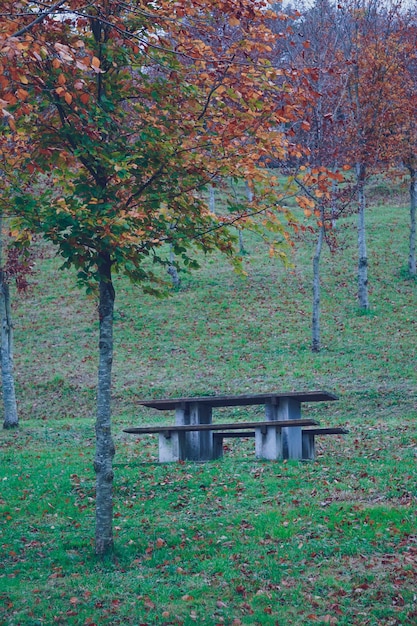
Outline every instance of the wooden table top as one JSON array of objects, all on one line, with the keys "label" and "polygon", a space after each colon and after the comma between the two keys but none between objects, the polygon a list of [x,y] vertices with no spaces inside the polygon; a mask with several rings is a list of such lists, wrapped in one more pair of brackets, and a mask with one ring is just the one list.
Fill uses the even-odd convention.
[{"label": "wooden table top", "polygon": [[216,396],[218,395],[190,397],[140,400],[136,404],[160,410],[173,410],[189,404],[197,404],[215,407],[222,407],[243,406],[267,404],[278,404],[280,399],[294,399],[303,402],[331,401],[338,400],[338,396],[330,392],[322,390],[315,391],[289,392],[276,392],[257,394],[228,395]]}]

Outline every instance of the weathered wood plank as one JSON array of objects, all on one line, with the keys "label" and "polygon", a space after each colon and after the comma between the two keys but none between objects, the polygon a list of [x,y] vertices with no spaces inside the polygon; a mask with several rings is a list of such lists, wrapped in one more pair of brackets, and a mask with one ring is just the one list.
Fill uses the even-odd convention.
[{"label": "weathered wood plank", "polygon": [[349,432],[350,431],[342,427],[320,427],[318,428],[314,428],[303,430],[303,432],[312,434],[320,436],[321,435],[344,434],[348,434]]},{"label": "weathered wood plank", "polygon": [[247,438],[251,438],[255,437],[255,431],[253,430],[251,431],[246,431],[238,432],[240,431],[224,432],[217,432],[213,433],[213,437],[216,438],[240,438],[238,437]]},{"label": "weathered wood plank", "polygon": [[138,400],[136,403],[140,405],[159,410],[173,410],[184,405],[197,403],[201,405],[207,405],[213,407],[225,407],[240,406],[259,405],[271,403],[277,403],[280,399],[289,398],[297,399],[300,402],[307,402],[330,401],[338,400],[338,396],[330,392],[321,390],[316,391],[294,392],[281,392],[261,394],[228,395],[220,396],[208,396]]},{"label": "weathered wood plank", "polygon": [[241,430],[275,426],[276,428],[290,427],[311,426],[319,424],[316,420],[310,419],[301,419],[297,420],[290,420],[237,423],[233,423],[219,424],[221,423],[203,424],[175,425],[160,425],[137,427],[130,427],[122,431],[131,434],[145,434],[160,433],[179,432],[202,431]]}]

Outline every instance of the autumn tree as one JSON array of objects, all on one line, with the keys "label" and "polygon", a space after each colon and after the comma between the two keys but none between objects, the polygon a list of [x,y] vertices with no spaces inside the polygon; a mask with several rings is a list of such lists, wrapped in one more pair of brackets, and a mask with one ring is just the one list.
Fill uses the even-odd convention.
[{"label": "autumn tree", "polygon": [[3,133],[0,139],[0,152],[8,155],[8,159],[3,159],[0,168],[0,313],[1,335],[1,376],[4,416],[3,425],[4,429],[18,428],[19,421],[15,386],[14,365],[14,333],[10,290],[10,286],[13,282],[21,292],[28,287],[28,276],[32,270],[32,261],[31,254],[25,249],[19,251],[13,245],[13,239],[10,235],[8,227],[10,223],[10,214],[8,210],[6,199],[10,195],[11,179],[15,174],[15,163],[19,161],[25,151],[25,146],[7,137],[7,133]]},{"label": "autumn tree", "polygon": [[417,34],[414,11],[408,9],[399,15],[396,28],[397,39],[401,44],[401,62],[398,73],[401,87],[395,95],[400,99],[401,105],[398,109],[395,119],[395,130],[392,134],[391,141],[394,145],[395,149],[392,160],[392,169],[389,173],[395,176],[405,169],[408,176],[410,219],[408,256],[408,271],[411,276],[417,275],[416,250],[416,230],[417,188],[417,164],[416,160],[417,142],[417,130],[415,117],[417,101],[417,58],[416,54]]},{"label": "autumn tree", "polygon": [[18,427],[19,423],[17,407],[13,366],[13,328],[10,298],[10,292],[4,258],[4,222],[3,217],[0,213],[0,312],[1,334],[1,364],[2,388],[4,415],[3,427],[7,429]]},{"label": "autumn tree", "polygon": [[[399,124],[405,117],[412,121],[414,102],[407,85],[406,58],[410,66],[414,55],[404,36],[403,20],[404,12],[399,2],[388,3],[377,0],[353,0],[344,4],[318,0],[315,4],[306,8],[298,19],[294,38],[285,40],[285,55],[298,67],[309,64],[316,69],[316,89],[319,95],[306,117],[310,128],[298,129],[298,139],[310,148],[308,156],[292,166],[302,163],[307,167],[327,165],[331,169],[331,161],[337,166],[350,165],[356,185],[357,205],[358,268],[357,273],[359,306],[366,311],[369,307],[368,286],[368,259],[366,235],[366,184],[370,175],[388,170],[399,159],[399,140],[404,137]],[[314,302],[319,304],[317,269],[322,238],[319,233],[314,261]],[[313,349],[317,342],[317,305],[313,304]],[[324,223],[322,215],[326,199],[324,195],[316,204],[320,224]],[[408,143],[408,157],[414,152]],[[411,227],[410,247],[414,231]],[[341,204],[346,205],[347,196]]]},{"label": "autumn tree", "polygon": [[347,85],[342,102],[343,112],[345,119],[345,139],[351,163],[354,169],[356,179],[358,207],[358,296],[360,309],[369,309],[368,282],[368,260],[366,234],[366,183],[369,175],[382,171],[392,163],[397,145],[394,139],[397,128],[397,120],[401,110],[403,90],[401,80],[403,45],[397,29],[401,7],[400,3],[387,4],[377,0],[353,0],[340,7],[344,32],[341,62],[345,65],[348,76]]},{"label": "autumn tree", "polygon": [[[112,499],[114,445],[111,430],[111,374],[113,351],[114,272],[121,272],[150,292],[160,292],[165,286],[157,267],[168,268],[171,250],[185,267],[196,267],[195,252],[219,249],[233,260],[235,240],[228,226],[240,221],[275,231],[278,242],[289,236],[280,220],[280,189],[260,165],[273,152],[280,159],[290,150],[282,127],[287,117],[303,109],[302,92],[293,90],[288,80],[283,90],[268,57],[275,38],[266,24],[271,15],[267,3],[248,0],[190,0],[128,3],[112,0],[85,4],[79,0],[37,3],[3,0],[0,36],[2,107],[12,133],[27,138],[31,156],[19,165],[20,182],[10,197],[22,231],[41,233],[57,247],[66,267],[75,267],[80,283],[98,291],[99,337],[95,470],[96,474],[96,552],[101,555],[113,550]],[[256,181],[256,194],[250,203],[228,199],[228,213],[211,213],[200,190],[225,176]],[[33,195],[34,185],[42,174],[43,189]]]},{"label": "autumn tree", "polygon": [[340,111],[340,102],[346,81],[346,72],[338,60],[342,34],[338,18],[338,7],[327,0],[316,0],[315,4],[297,5],[299,9],[293,12],[293,20],[285,23],[287,38],[278,41],[277,59],[284,59],[288,70],[297,70],[298,80],[309,86],[309,91],[312,95],[306,107],[304,118],[293,125],[291,130],[295,142],[306,148],[294,157],[287,158],[286,169],[291,171],[299,198],[309,225],[309,231],[314,230],[316,237],[312,262],[313,275],[312,292],[311,347],[315,353],[321,349],[320,305],[321,297],[320,263],[323,247],[326,243],[332,251],[335,247],[335,237],[332,231],[336,218],[349,204],[349,193],[342,193],[338,184],[345,180],[343,173],[346,166],[345,143],[341,136],[340,127],[344,123]]}]

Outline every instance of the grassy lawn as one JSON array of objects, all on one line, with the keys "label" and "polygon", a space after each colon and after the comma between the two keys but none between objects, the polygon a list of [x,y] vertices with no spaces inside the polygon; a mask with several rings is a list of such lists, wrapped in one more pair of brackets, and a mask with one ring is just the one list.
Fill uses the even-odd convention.
[{"label": "grassy lawn", "polygon": [[[94,410],[97,351],[96,304],[76,289],[72,275],[59,271],[57,260],[47,253],[39,262],[34,284],[28,294],[15,297],[16,369],[21,425],[19,432],[0,432],[0,623],[9,626],[123,624],[157,626],[202,624],[292,626],[309,624],[368,625],[413,625],[417,623],[416,321],[416,282],[406,276],[408,225],[406,198],[386,195],[391,205],[382,204],[380,192],[368,214],[369,269],[371,312],[360,314],[356,301],[356,235],[353,217],[339,224],[337,253],[323,253],[322,335],[324,348],[318,355],[310,351],[311,269],[314,235],[307,232],[298,237],[290,270],[270,257],[255,236],[245,233],[245,278],[236,275],[220,256],[203,258],[201,270],[182,279],[182,288],[166,300],[156,301],[117,277],[114,379],[115,495],[116,559],[101,563],[93,556],[94,514]],[[223,460],[207,463],[157,464],[157,439],[152,435],[139,439],[122,433],[124,426],[173,420],[171,415],[136,406],[135,400],[145,397],[322,389],[340,394],[339,402],[306,405],[302,416],[318,419],[322,425],[340,425],[349,428],[348,436],[321,438],[315,463],[256,461],[253,441],[229,440]],[[262,419],[262,408],[248,407],[217,411],[214,419]]]}]

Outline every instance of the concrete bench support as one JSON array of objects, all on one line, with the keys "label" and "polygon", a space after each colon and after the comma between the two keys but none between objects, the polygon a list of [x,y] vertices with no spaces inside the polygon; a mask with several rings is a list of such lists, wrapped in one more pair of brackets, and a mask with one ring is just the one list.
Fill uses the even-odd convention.
[{"label": "concrete bench support", "polygon": [[171,462],[185,459],[182,458],[185,445],[185,433],[183,432],[173,431],[175,432],[159,432],[159,462]]},{"label": "concrete bench support", "polygon": [[275,426],[267,426],[265,427],[255,428],[255,454],[256,458],[268,460],[283,459],[283,433],[284,429],[278,428]]},{"label": "concrete bench support", "polygon": [[315,440],[316,436],[329,435],[347,434],[349,432],[347,429],[340,427],[335,427],[331,428],[315,428],[302,430],[302,460],[315,460],[316,448]]}]

